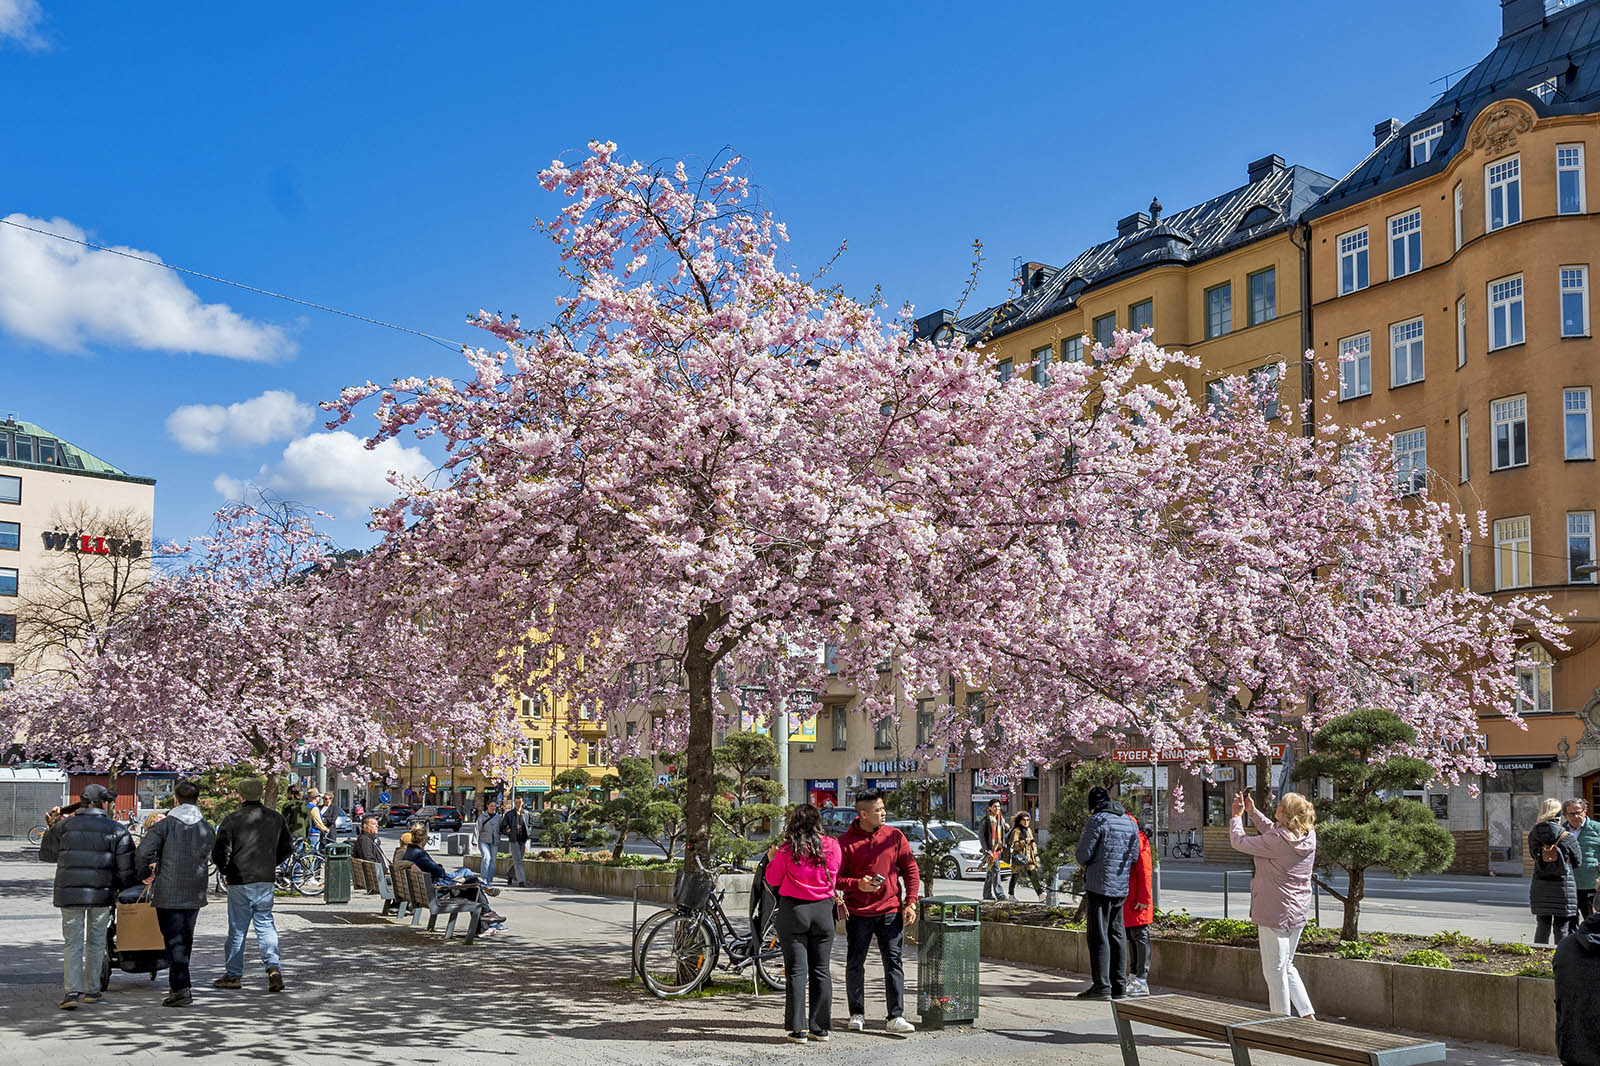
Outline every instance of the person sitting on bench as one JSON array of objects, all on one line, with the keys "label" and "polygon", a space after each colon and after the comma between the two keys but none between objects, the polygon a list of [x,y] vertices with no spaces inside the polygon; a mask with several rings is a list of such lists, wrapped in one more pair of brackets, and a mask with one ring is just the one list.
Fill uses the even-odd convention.
[{"label": "person sitting on bench", "polygon": [[413,827],[400,838],[405,850],[402,857],[429,877],[443,894],[456,898],[475,901],[484,905],[483,920],[490,928],[503,928],[506,918],[492,909],[488,902],[488,894],[498,894],[482,884],[470,869],[462,869],[452,874],[445,869],[425,851],[428,838],[426,827],[418,825]]}]

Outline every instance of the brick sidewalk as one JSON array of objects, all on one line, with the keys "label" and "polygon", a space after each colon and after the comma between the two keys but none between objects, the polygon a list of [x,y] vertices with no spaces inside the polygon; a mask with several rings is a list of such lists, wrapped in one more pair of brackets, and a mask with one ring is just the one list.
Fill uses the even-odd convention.
[{"label": "brick sidewalk", "polygon": [[[194,968],[197,1001],[191,1009],[164,1009],[159,1004],[166,982],[116,972],[103,1003],[59,1012],[61,939],[57,912],[49,906],[50,868],[27,860],[13,842],[0,847],[0,1065],[49,1063],[167,1065],[204,1056],[211,1062],[277,1066],[355,1062],[456,1062],[531,1056],[550,1066],[739,1066],[780,1061],[851,1064],[890,1059],[898,1066],[1121,1066],[1108,1007],[1071,999],[1085,984],[1077,975],[985,962],[981,1018],[975,1029],[918,1033],[907,1039],[837,1031],[831,1044],[798,1046],[781,1043],[781,1002],[776,995],[733,994],[664,1003],[624,986],[631,903],[543,890],[506,890],[496,902],[511,922],[509,935],[468,947],[376,917],[377,904],[358,894],[350,906],[325,906],[315,900],[279,900],[278,918],[288,990],[269,995],[250,944],[244,991],[226,993],[209,988],[220,967],[226,908],[213,903],[200,917]],[[1141,1059],[1149,1066],[1203,1066],[1231,1061],[1224,1047],[1176,1033],[1141,1036]],[[1482,1045],[1452,1045],[1448,1062],[1462,1066],[1554,1066],[1555,1060]],[[842,937],[835,957],[836,1015],[843,1023]],[[909,966],[908,1015],[915,1020],[914,960]],[[868,1004],[882,1002],[869,965]],[[1288,1061],[1260,1055],[1262,1066]]]}]

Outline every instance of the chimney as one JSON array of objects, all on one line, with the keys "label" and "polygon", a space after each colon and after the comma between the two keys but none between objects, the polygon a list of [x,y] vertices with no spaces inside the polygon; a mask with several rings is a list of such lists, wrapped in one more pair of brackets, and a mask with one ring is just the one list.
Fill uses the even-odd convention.
[{"label": "chimney", "polygon": [[1397,134],[1401,128],[1402,124],[1398,118],[1391,117],[1375,125],[1373,129],[1374,145],[1379,148],[1388,140]]},{"label": "chimney", "polygon": [[1144,212],[1137,212],[1117,221],[1117,234],[1119,238],[1128,236],[1147,228],[1151,225],[1151,216]]},{"label": "chimney", "polygon": [[1249,183],[1253,184],[1285,170],[1287,166],[1285,159],[1278,154],[1272,154],[1249,163],[1247,171]]},{"label": "chimney", "polygon": [[1546,13],[1545,0],[1501,0],[1502,16],[1502,40],[1542,24]]},{"label": "chimney", "polygon": [[1048,276],[1051,268],[1042,263],[1029,261],[1022,263],[1019,269],[1018,278],[1021,292],[1025,294],[1037,288]]},{"label": "chimney", "polygon": [[953,312],[947,309],[942,309],[916,319],[914,326],[914,336],[918,339],[930,339],[941,326],[949,326],[953,328],[956,318]]}]

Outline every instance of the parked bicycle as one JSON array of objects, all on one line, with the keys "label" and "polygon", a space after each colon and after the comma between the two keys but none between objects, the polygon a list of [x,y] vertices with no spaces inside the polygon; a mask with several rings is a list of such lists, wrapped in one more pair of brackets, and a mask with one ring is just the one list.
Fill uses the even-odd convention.
[{"label": "parked bicycle", "polygon": [[699,873],[682,872],[674,889],[675,906],[652,915],[637,930],[634,942],[634,968],[649,991],[658,998],[673,998],[691,993],[704,985],[719,965],[730,972],[744,974],[753,968],[755,977],[770,989],[781,992],[787,986],[781,944],[775,926],[772,907],[762,905],[765,888],[758,875],[753,885],[749,924],[744,932],[737,928],[723,906],[725,890],[717,888],[715,876],[699,864]]},{"label": "parked bicycle", "polygon": [[40,846],[48,830],[47,826],[40,824],[32,827],[28,830],[27,837],[28,844],[35,847]]}]

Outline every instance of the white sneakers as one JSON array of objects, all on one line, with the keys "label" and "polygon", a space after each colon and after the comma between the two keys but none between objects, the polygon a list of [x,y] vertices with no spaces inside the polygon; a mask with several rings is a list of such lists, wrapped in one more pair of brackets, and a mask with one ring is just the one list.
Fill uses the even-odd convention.
[{"label": "white sneakers", "polygon": [[848,1031],[860,1032],[865,1030],[865,1019],[863,1014],[853,1014],[850,1017],[847,1027]]},{"label": "white sneakers", "polygon": [[885,1027],[885,1031],[891,1034],[903,1036],[915,1031],[914,1025],[902,1017],[898,1016],[887,1020]]}]

